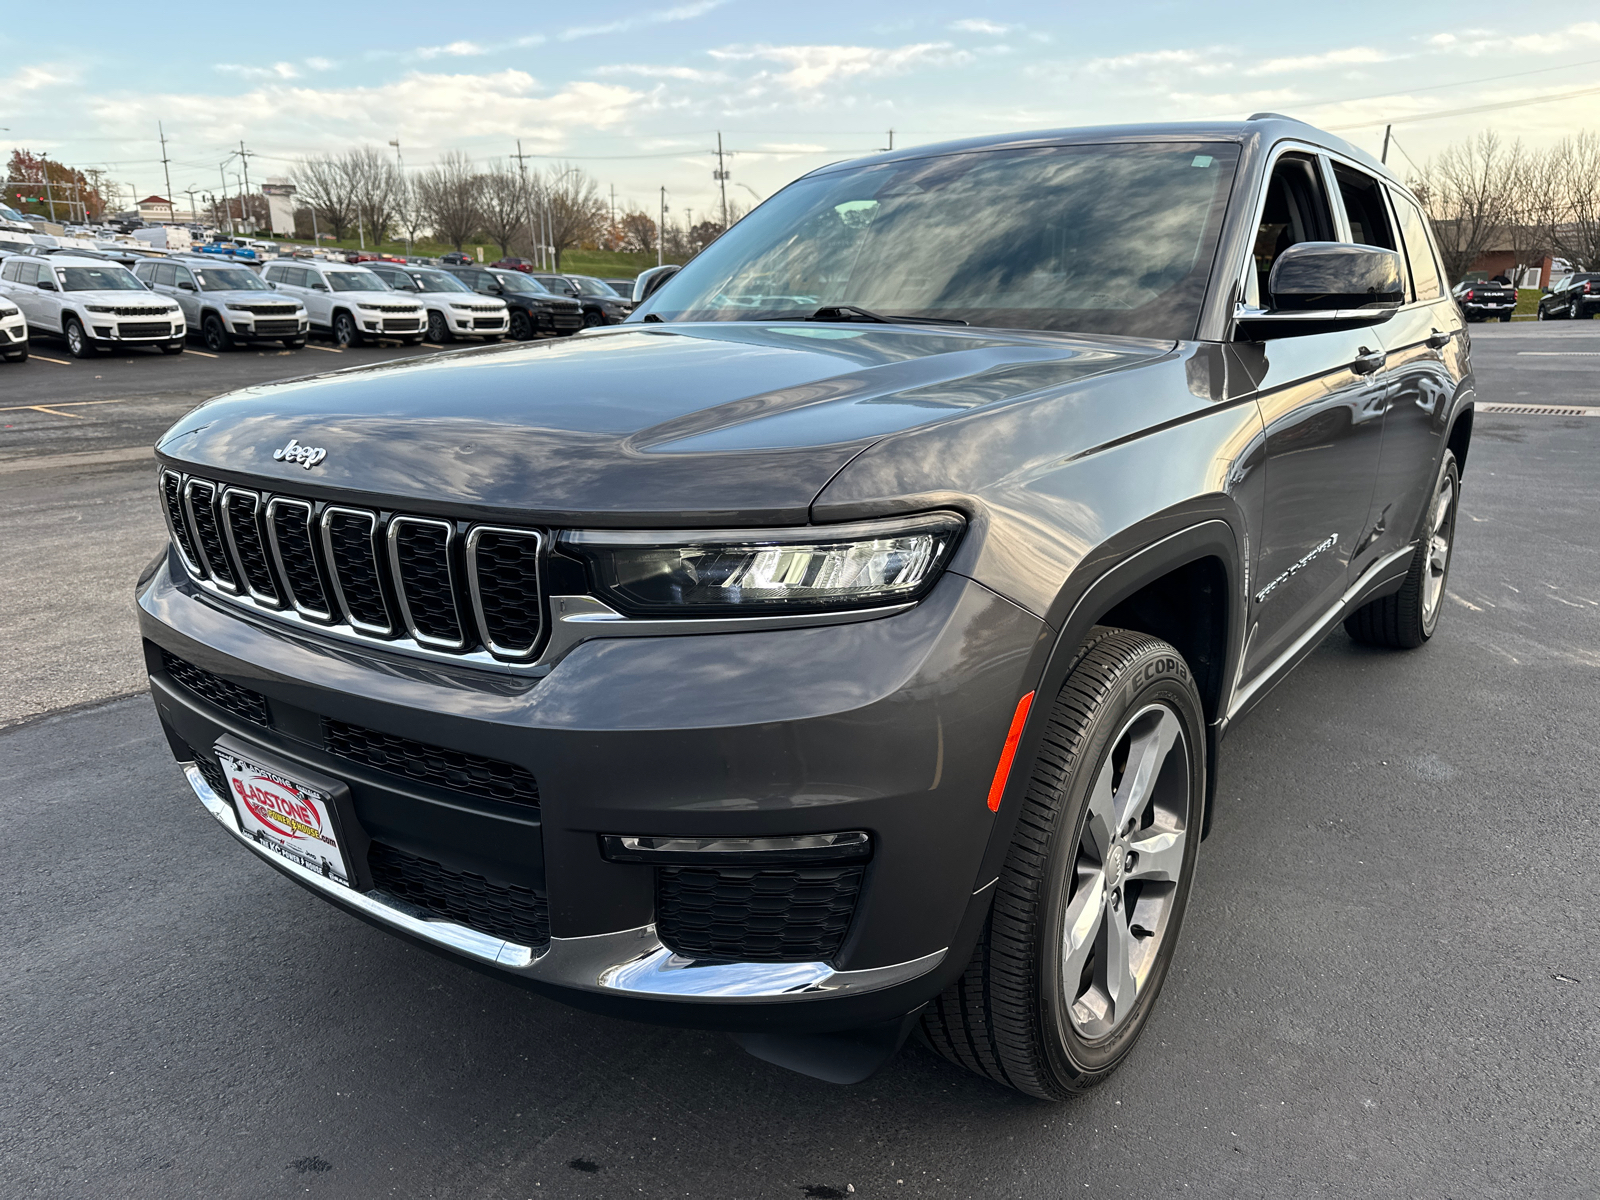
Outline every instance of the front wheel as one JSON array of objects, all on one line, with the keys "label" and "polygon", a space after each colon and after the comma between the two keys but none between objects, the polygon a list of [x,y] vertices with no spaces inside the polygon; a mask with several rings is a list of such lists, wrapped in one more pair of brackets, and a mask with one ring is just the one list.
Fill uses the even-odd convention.
[{"label": "front wheel", "polygon": [[525,341],[531,339],[534,334],[532,323],[526,313],[519,311],[514,311],[511,315],[509,325],[509,334],[512,339],[519,341]]},{"label": "front wheel", "polygon": [[967,970],[923,1015],[923,1030],[938,1052],[977,1073],[1041,1099],[1062,1100],[1099,1083],[1127,1058],[1149,1017],[1176,945],[1197,856],[1206,774],[1203,706],[1185,660],[1174,647],[1154,637],[1120,629],[1097,626],[1047,713],[1044,734],[1025,794],[1009,801],[1023,806],[984,929]]},{"label": "front wheel", "polygon": [[363,337],[354,320],[349,313],[341,312],[335,315],[333,321],[333,336],[337,345],[342,348],[350,348],[360,346],[363,342]]},{"label": "front wheel", "polygon": [[430,341],[441,344],[453,340],[448,323],[443,314],[436,311],[430,311],[427,326],[427,336]]},{"label": "front wheel", "polygon": [[1344,625],[1351,638],[1364,643],[1400,649],[1418,648],[1433,636],[1438,623],[1452,555],[1460,488],[1459,472],[1453,452],[1446,450],[1421,535],[1407,576],[1399,591],[1371,601],[1346,618]]},{"label": "front wheel", "polygon": [[209,315],[203,320],[202,331],[202,339],[208,351],[215,353],[221,353],[231,348],[233,344],[232,338],[220,318],[215,315]]},{"label": "front wheel", "polygon": [[65,323],[64,332],[69,350],[73,357],[80,359],[88,359],[95,355],[96,349],[92,339],[87,335],[81,323],[75,318],[69,317]]}]

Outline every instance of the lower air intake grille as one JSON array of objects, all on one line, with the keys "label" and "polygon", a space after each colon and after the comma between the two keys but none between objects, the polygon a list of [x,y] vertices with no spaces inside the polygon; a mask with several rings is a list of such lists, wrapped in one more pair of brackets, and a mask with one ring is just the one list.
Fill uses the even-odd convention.
[{"label": "lower air intake grille", "polygon": [[169,678],[197,697],[243,720],[265,727],[268,723],[267,705],[264,697],[258,693],[230,682],[163,650],[162,654],[163,666]]},{"label": "lower air intake grille", "polygon": [[226,775],[217,761],[208,753],[195,752],[191,749],[193,760],[208,785],[217,796],[226,799],[231,793]]},{"label": "lower air intake grille", "polygon": [[171,335],[172,325],[166,322],[145,322],[141,323],[127,322],[122,322],[119,327],[122,337],[166,337]]},{"label": "lower air intake grille", "polygon": [[827,961],[837,956],[852,917],[863,877],[863,867],[800,867],[785,869],[663,867],[658,868],[656,913],[657,933],[664,945],[683,957],[763,962]]},{"label": "lower air intake grille", "polygon": [[536,779],[526,769],[510,763],[427,744],[324,718],[324,746],[329,752],[385,772],[475,797],[536,806],[540,802]]},{"label": "lower air intake grille", "polygon": [[490,880],[475,873],[459,871],[374,840],[368,851],[368,864],[376,889],[482,932],[526,946],[542,946],[549,942],[548,906],[546,896],[533,888]]}]

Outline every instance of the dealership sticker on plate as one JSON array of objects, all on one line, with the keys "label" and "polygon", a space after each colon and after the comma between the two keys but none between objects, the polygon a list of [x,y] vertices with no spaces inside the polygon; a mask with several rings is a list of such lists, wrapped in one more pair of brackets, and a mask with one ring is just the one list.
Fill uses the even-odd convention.
[{"label": "dealership sticker on plate", "polygon": [[291,861],[347,887],[352,884],[330,811],[330,797],[325,793],[218,747],[218,757],[227,775],[244,832]]}]

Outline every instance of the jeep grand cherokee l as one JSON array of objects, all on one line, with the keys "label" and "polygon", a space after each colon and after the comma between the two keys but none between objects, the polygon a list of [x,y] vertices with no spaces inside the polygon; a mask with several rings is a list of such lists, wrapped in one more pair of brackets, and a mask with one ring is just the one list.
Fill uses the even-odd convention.
[{"label": "jeep grand cherokee l", "polygon": [[898,151],[811,172],[767,201],[670,279],[626,323],[543,344],[488,347],[258,387],[205,404],[161,439],[158,493],[173,536],[138,585],[145,656],[161,723],[194,793],[232,838],[312,892],[380,926],[516,982],[604,1013],[730,1031],[754,1054],[839,1082],[864,1078],[919,1024],[935,1047],[978,1073],[1036,1096],[1060,1099],[1099,1080],[1130,1053],[1164,981],[1215,802],[1216,757],[1227,731],[1336,625],[1376,646],[1420,647],[1439,621],[1474,402],[1468,343],[1416,199],[1367,154],[1306,125],[1267,114],[1241,123],[1065,130]]}]

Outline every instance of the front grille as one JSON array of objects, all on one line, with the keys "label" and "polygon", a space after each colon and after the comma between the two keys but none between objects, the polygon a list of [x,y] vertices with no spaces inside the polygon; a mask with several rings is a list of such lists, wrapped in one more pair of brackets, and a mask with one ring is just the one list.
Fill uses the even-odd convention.
[{"label": "front grille", "polygon": [[190,748],[192,759],[211,790],[220,798],[228,799],[232,790],[229,788],[226,774],[216,759],[208,753],[197,752]]},{"label": "front grille", "polygon": [[385,318],[382,322],[382,331],[392,333],[415,333],[421,328],[421,321],[414,319],[401,319]]},{"label": "front grille", "polygon": [[260,611],[329,625],[342,636],[399,645],[402,649],[527,664],[535,658],[545,630],[540,577],[542,538],[538,532],[334,505],[231,486],[224,492],[211,480],[164,470],[161,479],[162,502],[186,570],[197,579]]},{"label": "front grille", "polygon": [[675,867],[664,866],[657,869],[656,926],[662,943],[682,957],[761,962],[831,961],[839,952],[859,897],[863,867],[797,867],[784,869]]},{"label": "front grille", "polygon": [[164,317],[169,316],[170,310],[163,308],[135,307],[118,307],[113,310],[115,315],[119,317]]},{"label": "front grille", "polygon": [[475,329],[484,329],[497,330],[503,328],[505,324],[505,318],[503,315],[490,318],[475,318],[473,325]]},{"label": "front grille", "polygon": [[555,329],[574,329],[583,327],[583,318],[581,312],[577,313],[555,313],[552,318]]},{"label": "front grille", "polygon": [[526,946],[539,947],[549,942],[548,902],[544,893],[528,886],[494,881],[475,873],[456,870],[374,840],[368,849],[368,864],[375,888],[388,894],[495,937]]},{"label": "front grille", "polygon": [[379,732],[325,717],[323,721],[324,748],[330,753],[393,775],[480,798],[536,806],[540,803],[538,786],[533,774],[518,765]]},{"label": "front grille", "polygon": [[268,725],[268,712],[265,698],[258,693],[223,679],[164,650],[162,657],[164,671],[172,680],[197,697],[241,719],[263,727]]},{"label": "front grille", "polygon": [[297,315],[297,310],[293,305],[271,304],[254,304],[247,306],[246,310],[257,316],[278,317],[293,317]]},{"label": "front grille", "polygon": [[171,336],[172,328],[171,322],[124,322],[119,325],[119,331],[122,337],[144,337],[155,338]]},{"label": "front grille", "polygon": [[376,311],[388,314],[405,314],[415,316],[416,309],[408,305],[373,305],[368,307],[369,311]]},{"label": "front grille", "polygon": [[254,324],[254,332],[259,335],[279,335],[294,334],[299,331],[299,321],[294,319],[286,320],[257,320]]}]

